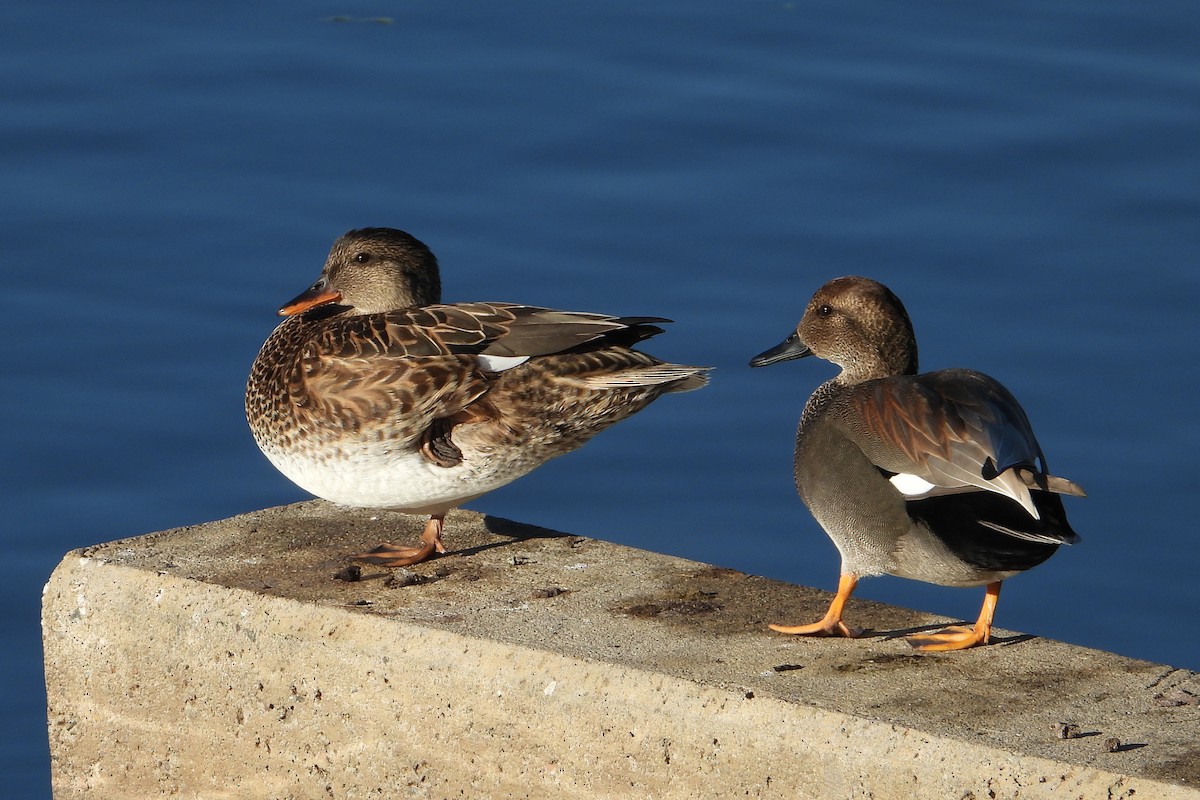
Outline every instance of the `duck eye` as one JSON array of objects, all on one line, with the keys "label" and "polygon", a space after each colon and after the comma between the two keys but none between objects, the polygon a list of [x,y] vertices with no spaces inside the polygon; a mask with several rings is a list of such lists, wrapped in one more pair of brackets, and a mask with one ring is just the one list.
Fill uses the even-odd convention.
[{"label": "duck eye", "polygon": [[371,259],[371,256],[368,252],[362,251],[357,253],[354,257],[354,261],[357,263],[362,264],[368,263]]},{"label": "duck eye", "polygon": [[828,317],[834,312],[831,306],[827,304],[822,304],[818,309],[818,314],[823,317]]}]

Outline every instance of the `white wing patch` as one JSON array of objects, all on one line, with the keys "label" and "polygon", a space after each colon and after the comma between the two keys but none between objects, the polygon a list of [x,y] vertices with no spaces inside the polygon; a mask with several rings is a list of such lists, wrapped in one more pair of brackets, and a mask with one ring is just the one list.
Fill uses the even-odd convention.
[{"label": "white wing patch", "polygon": [[889,479],[895,488],[908,498],[917,498],[925,496],[939,487],[913,474],[899,473],[894,475]]},{"label": "white wing patch", "polygon": [[495,372],[502,372],[524,363],[531,357],[529,356],[503,356],[480,354],[477,357],[480,368],[486,371]]}]

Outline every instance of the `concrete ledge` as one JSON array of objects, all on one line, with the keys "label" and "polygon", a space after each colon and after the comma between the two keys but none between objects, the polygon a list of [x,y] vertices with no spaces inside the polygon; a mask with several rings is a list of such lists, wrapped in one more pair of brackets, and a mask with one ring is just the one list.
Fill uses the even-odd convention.
[{"label": "concrete ledge", "polygon": [[[1014,798],[1200,798],[1200,680],[1195,673],[1002,631],[1000,644],[963,653],[919,655],[884,632],[856,641],[787,638],[765,631],[767,621],[815,619],[824,609],[828,594],[687,561],[458,511],[447,518],[447,543],[455,552],[398,577],[380,569],[355,583],[333,578],[350,554],[386,540],[416,539],[421,520],[392,514],[378,516],[311,502],[74,551],[66,556],[45,587],[43,621],[54,793],[57,800],[172,796],[214,798],[568,797]],[[939,622],[925,615],[864,601],[851,603],[853,618],[890,634]],[[1078,737],[1058,738],[1059,723],[1077,726]]]}]

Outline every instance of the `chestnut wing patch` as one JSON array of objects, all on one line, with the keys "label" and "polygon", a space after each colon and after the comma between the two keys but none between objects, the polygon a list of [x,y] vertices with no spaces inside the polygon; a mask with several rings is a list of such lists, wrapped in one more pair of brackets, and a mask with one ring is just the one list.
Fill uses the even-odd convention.
[{"label": "chestnut wing patch", "polygon": [[911,475],[937,487],[927,494],[938,494],[937,490],[958,491],[968,487],[995,492],[1017,500],[1035,520],[1040,516],[1031,499],[1026,477],[1045,476],[1044,458],[1023,411],[1009,392],[988,376],[968,370],[945,370],[909,378],[889,378],[863,384],[863,390],[853,396],[854,410],[863,427],[860,445],[876,464],[890,472]]}]

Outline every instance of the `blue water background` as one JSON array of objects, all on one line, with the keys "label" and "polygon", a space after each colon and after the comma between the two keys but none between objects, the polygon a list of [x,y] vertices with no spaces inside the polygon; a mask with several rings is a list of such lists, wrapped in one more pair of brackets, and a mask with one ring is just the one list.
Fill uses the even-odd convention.
[{"label": "blue water background", "polygon": [[[751,372],[746,359],[787,336],[812,291],[831,276],[863,273],[888,283],[905,301],[918,329],[923,367],[972,366],[997,376],[1021,398],[1055,470],[1084,484],[1091,497],[1067,503],[1083,542],[1008,584],[997,615],[1000,626],[1195,669],[1200,667],[1195,506],[1200,274],[1200,7],[1193,3],[719,2],[207,2],[202,4],[18,2],[0,10],[0,236],[4,294],[3,489],[5,503],[0,763],[14,798],[49,796],[38,614],[41,586],[66,550],[100,541],[217,518],[305,498],[258,454],[242,419],[243,379],[278,305],[312,282],[334,237],[364,224],[403,227],[429,243],[442,260],[447,300],[512,300],[571,309],[670,316],[677,322],[646,348],[663,358],[717,366],[709,389],[669,398],[528,478],[470,504],[483,512],[825,588],[836,584],[837,554],[795,496],[790,474],[792,435],[803,400],[833,369],[814,359]],[[882,578],[860,584],[861,596],[972,619],[983,594]]]}]

